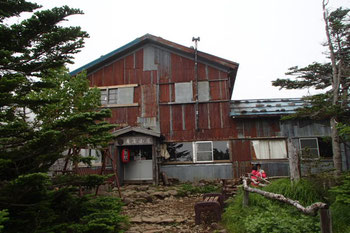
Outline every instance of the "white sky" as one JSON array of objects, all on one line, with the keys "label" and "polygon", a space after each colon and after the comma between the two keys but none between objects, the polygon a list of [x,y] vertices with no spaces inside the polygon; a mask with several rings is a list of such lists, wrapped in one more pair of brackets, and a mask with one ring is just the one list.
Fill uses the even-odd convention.
[{"label": "white sky", "polygon": [[[271,81],[280,78],[286,78],[284,74],[288,68],[296,65],[303,66],[316,61],[322,62],[327,60],[323,53],[327,49],[320,44],[326,41],[322,16],[322,0],[197,0],[178,0],[174,1],[158,0],[101,0],[97,1],[77,0],[32,0],[48,8],[65,5],[83,10],[85,14],[69,17],[68,25],[78,25],[90,34],[90,38],[86,40],[85,48],[75,56],[75,64],[68,67],[73,70],[147,33],[187,46],[193,46],[192,37],[200,36],[198,50],[233,61],[240,64],[232,98],[233,99],[277,98],[298,97],[309,94],[309,90],[297,91],[280,90],[271,86]],[[350,0],[330,0],[330,6],[334,9],[341,6],[350,8]]]}]

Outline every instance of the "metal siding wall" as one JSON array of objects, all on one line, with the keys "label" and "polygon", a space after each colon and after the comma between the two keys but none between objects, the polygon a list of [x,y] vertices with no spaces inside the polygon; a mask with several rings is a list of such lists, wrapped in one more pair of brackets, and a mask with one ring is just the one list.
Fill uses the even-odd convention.
[{"label": "metal siding wall", "polygon": [[229,163],[225,164],[204,164],[182,165],[165,165],[161,166],[160,170],[166,173],[169,177],[178,179],[182,182],[189,181],[193,182],[198,181],[204,179],[208,180],[221,179],[228,179],[233,178],[232,173],[233,175],[232,168],[232,164]]}]

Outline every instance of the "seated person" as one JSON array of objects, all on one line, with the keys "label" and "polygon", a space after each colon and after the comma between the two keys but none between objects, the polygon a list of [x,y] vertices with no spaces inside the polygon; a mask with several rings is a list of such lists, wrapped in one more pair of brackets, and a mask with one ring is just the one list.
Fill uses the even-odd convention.
[{"label": "seated person", "polygon": [[254,165],[252,170],[251,175],[250,177],[252,182],[251,184],[254,186],[265,186],[265,184],[262,184],[261,181],[263,181],[267,183],[269,183],[266,179],[267,176],[264,170],[261,169],[261,164],[258,164]]}]

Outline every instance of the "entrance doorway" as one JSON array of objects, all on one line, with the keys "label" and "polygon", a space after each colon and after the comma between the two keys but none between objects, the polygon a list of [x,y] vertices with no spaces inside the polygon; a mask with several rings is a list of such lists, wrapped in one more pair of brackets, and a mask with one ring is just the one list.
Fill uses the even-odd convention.
[{"label": "entrance doorway", "polygon": [[128,163],[124,164],[124,180],[128,181],[128,180],[132,181],[141,180],[145,181],[146,180],[153,180],[152,156],[152,146],[150,145],[144,145],[140,146],[125,146],[120,149],[129,149],[130,151],[130,160]]}]

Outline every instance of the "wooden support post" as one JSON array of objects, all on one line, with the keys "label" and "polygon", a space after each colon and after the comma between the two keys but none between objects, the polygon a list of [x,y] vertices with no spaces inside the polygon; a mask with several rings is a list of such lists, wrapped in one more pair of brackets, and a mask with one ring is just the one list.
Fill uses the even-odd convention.
[{"label": "wooden support post", "polygon": [[249,192],[247,190],[243,190],[243,207],[248,207],[249,203]]},{"label": "wooden support post", "polygon": [[332,233],[332,227],[331,214],[329,209],[327,205],[325,208],[321,208],[319,209],[320,215],[320,219],[321,233]]}]

